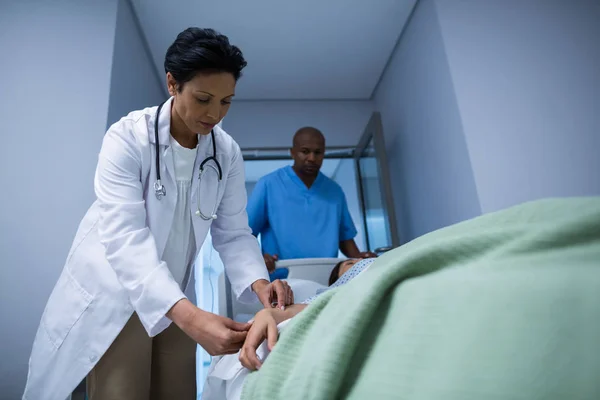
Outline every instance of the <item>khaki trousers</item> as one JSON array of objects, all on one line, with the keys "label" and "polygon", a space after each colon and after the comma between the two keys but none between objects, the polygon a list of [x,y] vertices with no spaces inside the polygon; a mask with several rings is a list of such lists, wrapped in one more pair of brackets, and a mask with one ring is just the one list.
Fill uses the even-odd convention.
[{"label": "khaki trousers", "polygon": [[196,386],[196,343],[173,323],[169,327],[154,338],[150,338],[140,322],[135,312],[110,347],[87,377],[88,400],[193,400],[197,399]]}]

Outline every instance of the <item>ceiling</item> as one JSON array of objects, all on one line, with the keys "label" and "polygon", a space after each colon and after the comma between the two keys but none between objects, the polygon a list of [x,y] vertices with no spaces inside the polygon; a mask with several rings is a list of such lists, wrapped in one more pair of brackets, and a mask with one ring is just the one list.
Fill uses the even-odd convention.
[{"label": "ceiling", "polygon": [[318,0],[287,1],[282,0],[131,0],[148,43],[159,77],[164,74],[163,63],[166,50],[178,33],[189,26],[211,27],[228,36],[231,42],[241,48],[248,63],[237,89],[236,98],[247,100],[299,100],[370,99],[413,7],[416,0],[376,0],[372,1]]}]

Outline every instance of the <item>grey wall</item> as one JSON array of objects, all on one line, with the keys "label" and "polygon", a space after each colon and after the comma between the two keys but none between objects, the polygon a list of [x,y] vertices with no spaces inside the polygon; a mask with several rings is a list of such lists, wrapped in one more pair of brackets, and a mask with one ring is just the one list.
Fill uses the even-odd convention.
[{"label": "grey wall", "polygon": [[482,209],[489,212],[521,202],[544,197],[600,194],[600,29],[600,3],[596,0],[510,0],[499,2],[471,0],[459,1],[439,1],[435,3],[466,137]]},{"label": "grey wall", "polygon": [[442,227],[480,214],[480,208],[459,111],[434,3],[427,0],[420,0],[385,72],[374,96],[376,107],[381,113],[400,237],[405,241]]},{"label": "grey wall", "polygon": [[600,194],[600,108],[600,47],[597,40],[600,35],[600,3],[593,0],[562,1],[556,0],[505,1],[501,2],[420,0],[374,95],[375,105],[382,115],[401,233],[410,239],[437,228],[486,212],[490,212],[526,201],[547,197]]},{"label": "grey wall", "polygon": [[290,147],[294,133],[301,127],[308,125],[315,126],[323,132],[326,138],[328,146],[349,146],[356,145],[373,111],[373,103],[369,101],[234,101],[223,123],[224,129],[235,138],[242,148],[265,147]]},{"label": "grey wall", "polygon": [[5,0],[0,3],[0,46],[2,53],[0,64],[0,115],[4,150],[0,162],[0,179],[5,189],[0,208],[0,253],[2,257],[0,272],[0,395],[3,400],[20,399],[25,382],[31,345],[46,301],[62,267],[80,219],[93,200],[93,177],[97,155],[106,126],[117,4],[116,0],[91,1],[53,0]]},{"label": "grey wall", "polygon": [[332,179],[337,183],[338,183],[344,192],[351,217],[357,230],[357,234],[354,240],[361,251],[367,251],[365,237],[364,227],[362,219],[362,211],[360,206],[357,185],[357,180],[354,159],[341,159]]},{"label": "grey wall", "polygon": [[168,98],[164,76],[159,77],[152,64],[152,60],[149,54],[135,15],[130,4],[129,0],[119,0],[111,77],[111,86],[109,107],[108,111],[107,128],[131,111],[157,105]]}]

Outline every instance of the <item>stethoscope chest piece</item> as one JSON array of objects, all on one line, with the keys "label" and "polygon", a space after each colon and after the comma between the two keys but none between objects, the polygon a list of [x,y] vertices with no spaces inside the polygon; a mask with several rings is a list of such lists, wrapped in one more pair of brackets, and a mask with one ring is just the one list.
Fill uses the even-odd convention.
[{"label": "stethoscope chest piece", "polygon": [[154,187],[156,198],[160,201],[162,197],[166,196],[166,190],[164,186],[159,179],[154,183]]}]

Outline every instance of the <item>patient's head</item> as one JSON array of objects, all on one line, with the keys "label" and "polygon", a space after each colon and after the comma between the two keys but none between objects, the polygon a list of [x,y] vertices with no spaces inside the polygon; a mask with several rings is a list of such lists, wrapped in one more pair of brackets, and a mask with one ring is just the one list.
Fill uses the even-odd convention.
[{"label": "patient's head", "polygon": [[348,259],[337,263],[331,272],[329,280],[329,286],[333,285],[337,280],[355,264],[361,259]]}]

